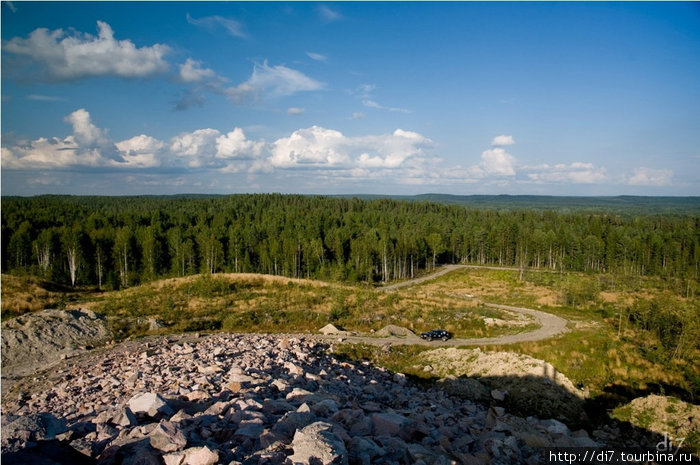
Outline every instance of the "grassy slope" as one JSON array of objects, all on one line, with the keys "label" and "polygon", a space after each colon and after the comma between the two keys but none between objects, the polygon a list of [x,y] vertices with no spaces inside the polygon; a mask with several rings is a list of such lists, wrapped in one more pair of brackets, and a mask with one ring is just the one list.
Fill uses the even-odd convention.
[{"label": "grassy slope", "polygon": [[16,276],[3,274],[1,278],[2,282],[1,291],[2,311],[2,319],[11,318],[29,312],[37,311],[47,308],[64,308],[76,302],[92,297],[94,293],[80,289],[75,289],[43,280],[33,276]]},{"label": "grassy slope", "polygon": [[524,327],[515,328],[488,326],[484,323],[484,317],[507,319],[507,315],[500,310],[489,308],[449,295],[429,295],[419,292],[386,293],[370,287],[351,286],[260,275],[232,274],[220,274],[213,276],[206,275],[158,281],[122,291],[106,293],[98,301],[83,303],[96,311],[111,317],[119,317],[115,324],[120,337],[147,332],[147,318],[154,318],[164,323],[168,332],[212,330],[270,332],[314,332],[329,322],[346,329],[367,332],[380,329],[389,324],[403,326],[419,332],[438,327],[446,328],[458,337],[487,337],[523,331]]}]

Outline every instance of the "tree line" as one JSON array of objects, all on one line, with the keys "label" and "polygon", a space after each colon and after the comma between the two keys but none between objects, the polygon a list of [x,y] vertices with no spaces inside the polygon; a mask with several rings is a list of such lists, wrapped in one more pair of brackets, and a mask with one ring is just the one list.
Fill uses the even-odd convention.
[{"label": "tree line", "polygon": [[355,282],[381,282],[409,278],[443,263],[460,263],[571,271],[622,273],[628,275],[656,275],[697,281],[700,264],[700,216],[688,214],[622,216],[602,213],[564,213],[532,210],[504,211],[425,202],[407,202],[388,199],[370,200],[275,194],[253,194],[225,196],[114,197],[70,196],[6,197],[2,199],[2,272],[32,273],[56,282],[111,289],[124,288],[155,279],[203,273],[251,272]]}]

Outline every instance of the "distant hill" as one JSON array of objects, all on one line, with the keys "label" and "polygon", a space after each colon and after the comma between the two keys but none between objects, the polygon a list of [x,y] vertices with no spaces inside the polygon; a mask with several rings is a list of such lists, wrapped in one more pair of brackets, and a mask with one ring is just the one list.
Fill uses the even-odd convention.
[{"label": "distant hill", "polygon": [[640,196],[607,196],[603,197],[575,196],[508,195],[457,195],[429,193],[411,196],[379,195],[339,195],[338,197],[350,198],[354,197],[366,200],[388,198],[398,200],[420,202],[430,202],[463,206],[482,209],[513,210],[556,210],[562,212],[587,212],[602,211],[618,213],[639,214],[700,214],[700,197],[662,197]]}]

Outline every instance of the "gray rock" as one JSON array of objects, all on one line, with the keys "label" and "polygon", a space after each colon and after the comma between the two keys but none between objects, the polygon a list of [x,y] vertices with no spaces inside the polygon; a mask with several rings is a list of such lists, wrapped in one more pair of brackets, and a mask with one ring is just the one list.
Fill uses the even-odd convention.
[{"label": "gray rock", "polygon": [[491,397],[495,400],[501,402],[505,400],[507,393],[506,391],[503,391],[495,389],[491,391]]},{"label": "gray rock", "polygon": [[356,436],[351,439],[348,446],[350,458],[357,458],[361,460],[365,457],[371,462],[372,459],[385,455],[386,451],[369,438],[358,436]]},{"label": "gray rock", "polygon": [[135,415],[129,407],[125,407],[115,414],[109,421],[113,424],[120,426],[134,426],[138,424]]},{"label": "gray rock", "polygon": [[148,436],[149,437],[151,446],[164,452],[172,452],[181,450],[187,445],[187,440],[183,432],[178,429],[174,423],[167,421],[161,421],[157,426]]},{"label": "gray rock", "polygon": [[298,429],[301,429],[312,422],[314,417],[311,413],[292,412],[288,412],[273,426],[272,431],[285,437],[292,438],[292,437]]},{"label": "gray rock", "polygon": [[338,406],[336,402],[332,399],[325,399],[320,402],[316,404],[311,407],[312,412],[318,417],[322,417],[327,418],[331,416],[338,411]]},{"label": "gray rock", "polygon": [[20,417],[2,427],[2,438],[3,442],[12,439],[17,439],[27,441],[52,440],[58,435],[67,431],[66,421],[58,418],[48,413],[36,413]]},{"label": "gray rock", "polygon": [[569,433],[569,429],[566,425],[559,421],[554,419],[549,419],[541,422],[548,432],[552,434],[565,434]]},{"label": "gray rock", "polygon": [[344,442],[337,434],[333,432],[333,426],[325,422],[315,422],[296,432],[292,444],[294,454],[288,458],[292,464],[304,464],[315,463],[321,465],[348,465],[348,454]]},{"label": "gray rock", "polygon": [[209,449],[209,447],[206,446],[202,447],[187,448],[184,452],[185,456],[183,465],[213,465],[218,463],[219,457],[218,451]]},{"label": "gray rock", "polygon": [[405,439],[410,438],[415,430],[416,422],[411,419],[395,413],[376,413],[371,415],[371,418],[375,435],[380,436],[399,436]]},{"label": "gray rock", "polygon": [[152,417],[156,416],[160,413],[167,415],[171,415],[174,413],[164,398],[160,394],[152,392],[146,392],[148,393],[135,394],[128,402],[129,408],[135,413],[145,413]]}]

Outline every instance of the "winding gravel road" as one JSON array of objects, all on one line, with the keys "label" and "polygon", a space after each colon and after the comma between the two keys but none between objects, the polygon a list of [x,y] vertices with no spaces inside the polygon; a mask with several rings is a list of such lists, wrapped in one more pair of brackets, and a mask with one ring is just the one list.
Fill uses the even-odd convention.
[{"label": "winding gravel road", "polygon": [[[486,307],[496,308],[524,314],[531,316],[539,323],[540,327],[532,331],[488,338],[453,339],[446,341],[438,341],[428,342],[422,339],[417,335],[411,333],[405,337],[377,337],[354,335],[347,333],[332,336],[316,336],[320,339],[328,340],[332,339],[337,340],[339,336],[343,338],[345,342],[370,344],[375,345],[418,345],[441,346],[488,345],[501,345],[542,340],[552,337],[566,331],[567,320],[549,313],[527,308],[496,304],[484,303]],[[429,281],[438,277],[459,269],[474,268],[482,268],[500,270],[518,270],[516,268],[481,267],[466,265],[446,265],[434,273],[418,278],[386,286],[382,290],[391,291]]]}]

